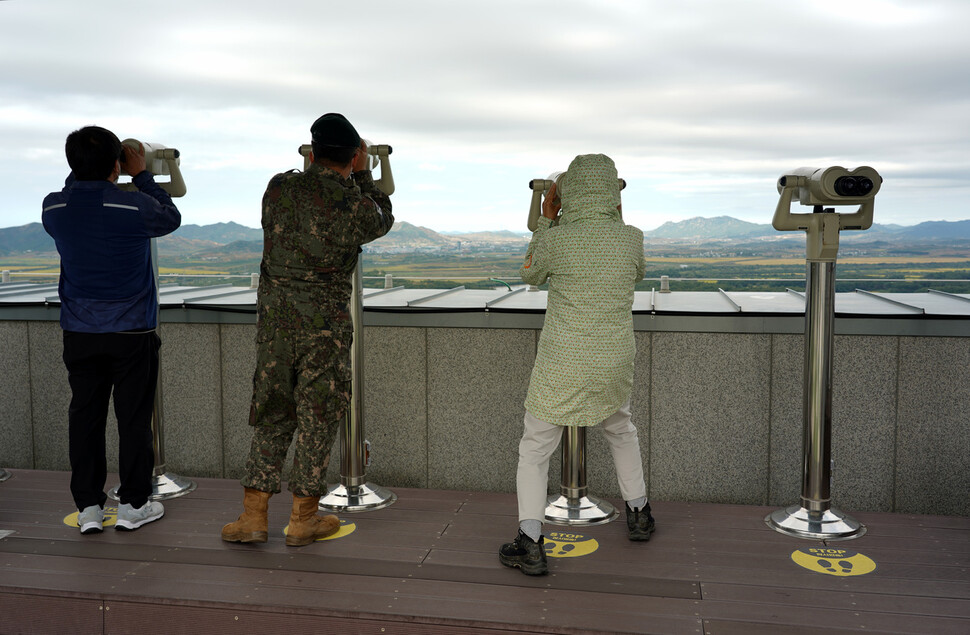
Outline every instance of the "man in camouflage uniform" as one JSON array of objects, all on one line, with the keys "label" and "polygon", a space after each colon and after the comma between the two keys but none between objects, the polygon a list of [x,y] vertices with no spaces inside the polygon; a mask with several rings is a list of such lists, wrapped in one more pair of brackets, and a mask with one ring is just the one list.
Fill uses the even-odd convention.
[{"label": "man in camouflage uniform", "polygon": [[267,504],[271,495],[281,491],[281,469],[294,434],[296,438],[294,462],[287,487],[295,497],[286,539],[287,546],[304,545],[337,532],[340,523],[335,516],[317,517],[318,500],[327,490],[325,475],[338,427],[347,415],[351,396],[351,370],[350,349],[353,331],[350,303],[353,276],[361,246],[386,234],[393,224],[390,198],[377,188],[367,167],[366,146],[348,120],[332,112],[317,119],[312,126],[311,164],[305,173],[294,170],[273,176],[263,197],[262,214],[264,245],[258,294],[257,359],[250,422],[254,430],[245,478],[244,514],[223,528],[222,539],[232,542],[267,542]]}]

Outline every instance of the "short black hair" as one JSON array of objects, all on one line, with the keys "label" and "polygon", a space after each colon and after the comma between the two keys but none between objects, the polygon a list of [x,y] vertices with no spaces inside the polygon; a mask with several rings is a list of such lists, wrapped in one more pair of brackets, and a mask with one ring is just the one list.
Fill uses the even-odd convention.
[{"label": "short black hair", "polygon": [[112,174],[115,164],[122,157],[122,144],[116,135],[109,130],[96,126],[87,126],[70,133],[66,139],[65,150],[68,163],[74,174],[75,179],[82,181],[107,180]]},{"label": "short black hair", "polygon": [[315,162],[340,167],[347,165],[354,157],[359,147],[336,147],[315,142],[311,142]]}]

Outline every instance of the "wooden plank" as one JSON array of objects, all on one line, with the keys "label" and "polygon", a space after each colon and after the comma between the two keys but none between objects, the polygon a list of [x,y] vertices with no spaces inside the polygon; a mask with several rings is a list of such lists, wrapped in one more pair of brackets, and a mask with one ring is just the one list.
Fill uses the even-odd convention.
[{"label": "wooden plank", "polygon": [[701,611],[704,620],[739,620],[749,622],[760,622],[774,624],[778,632],[788,632],[787,628],[810,625],[820,633],[829,629],[863,630],[868,633],[874,632],[901,633],[917,635],[966,635],[970,620],[919,615],[907,615],[816,607],[780,606],[756,603],[724,602],[704,600]]},{"label": "wooden plank", "polygon": [[65,597],[47,593],[12,592],[0,590],[0,633],[35,633],[39,634],[60,633],[102,633],[104,615],[101,600],[88,598]]},{"label": "wooden plank", "polygon": [[936,528],[955,529],[965,531],[970,531],[970,518],[959,516],[919,515],[904,513],[876,512],[853,512],[852,515],[863,524],[878,526],[884,526],[897,525],[903,528],[908,529],[913,527],[922,528],[932,527]]},{"label": "wooden plank", "polygon": [[[846,577],[830,576],[812,572],[792,563],[790,570],[762,570],[755,579],[750,569],[706,566],[702,560],[697,565],[687,564],[645,562],[641,565],[627,568],[630,575],[647,575],[661,579],[703,582],[718,582],[728,584],[748,584],[755,583],[766,586],[776,586],[792,589],[826,589],[878,593],[899,593],[901,586],[907,595],[933,597],[970,598],[970,581],[887,579],[877,575]],[[584,573],[607,574],[617,569],[615,563],[586,558],[561,559],[570,562],[569,567],[577,569],[581,567]],[[574,564],[573,560],[583,560],[582,565]]]},{"label": "wooden plank", "polygon": [[783,631],[779,630],[779,625],[774,623],[762,623],[738,620],[704,619],[704,635],[778,635],[782,633],[789,635],[859,635],[859,631],[854,629],[832,628],[821,629],[815,626],[797,625],[786,625]]},{"label": "wooden plank", "polygon": [[168,632],[190,635],[213,635],[247,633],[313,632],[353,635],[410,635],[419,631],[428,635],[508,635],[515,632],[536,632],[530,629],[524,630],[504,628],[494,629],[476,625],[461,625],[457,623],[436,624],[429,621],[420,622],[408,616],[396,616],[385,619],[310,615],[279,611],[258,611],[250,609],[202,607],[120,601],[110,604],[110,611],[106,612],[105,634],[130,633],[132,623],[164,624]]},{"label": "wooden plank", "polygon": [[243,602],[250,604],[300,605],[299,594],[306,594],[309,607],[319,606],[320,594],[326,594],[331,605],[337,605],[343,596],[350,607],[359,603],[358,595],[387,596],[395,594],[403,579],[285,569],[270,569],[232,568],[179,564],[40,556],[24,556],[20,562],[5,561],[4,586],[26,589],[35,588],[39,584],[74,594],[103,597],[163,597],[171,600],[225,602]]},{"label": "wooden plank", "polygon": [[959,533],[946,540],[924,540],[916,536],[885,536],[869,534],[858,540],[842,543],[847,546],[858,545],[861,547],[854,550],[867,552],[872,549],[880,549],[903,553],[907,552],[924,553],[931,551],[965,557],[970,556],[970,532]]},{"label": "wooden plank", "polygon": [[[160,561],[176,564],[203,564],[211,566],[324,571],[333,573],[384,572],[393,576],[408,575],[415,565],[425,559],[426,550],[397,548],[372,549],[364,560],[359,553],[343,556],[327,551],[326,546],[340,541],[323,541],[297,549],[279,546],[277,550],[264,549],[259,546],[224,543],[217,549],[146,547],[142,545],[110,544],[92,542],[46,541],[19,539],[14,536],[0,540],[0,553],[68,557],[98,560],[114,560],[132,562]],[[0,584],[4,579],[4,572],[0,570]]]},{"label": "wooden plank", "polygon": [[970,600],[947,598],[917,597],[901,594],[875,593],[862,593],[813,589],[794,590],[785,588],[749,585],[711,583],[705,582],[700,584],[704,600],[755,602],[810,607],[838,608],[847,610],[947,617],[970,618]]},{"label": "wooden plank", "polygon": [[243,609],[205,608],[122,602],[109,605],[113,610],[107,612],[106,633],[130,633],[132,620],[140,620],[142,615],[152,619],[152,623],[165,623],[174,632],[187,634],[252,633],[297,631],[367,635],[386,634],[410,635],[417,633],[432,635],[496,635],[513,633],[602,634],[624,632],[650,634],[703,634],[700,620],[693,619],[661,618],[637,625],[633,631],[614,621],[593,625],[599,628],[589,628],[578,624],[540,623],[520,625],[488,622],[445,618],[431,618],[420,615],[405,615],[387,616],[382,619],[370,616],[320,616],[286,612],[265,612]]}]

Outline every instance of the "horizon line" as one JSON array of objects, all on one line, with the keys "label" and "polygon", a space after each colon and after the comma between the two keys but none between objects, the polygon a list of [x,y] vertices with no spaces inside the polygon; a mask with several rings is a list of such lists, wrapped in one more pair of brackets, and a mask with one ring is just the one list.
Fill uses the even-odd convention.
[{"label": "horizon line", "polygon": [[[450,230],[440,230],[401,219],[395,219],[394,224],[403,223],[440,233],[469,233],[506,231],[511,233],[527,235],[533,233],[526,230],[522,231],[506,228],[485,228]],[[668,224],[677,224],[699,219],[706,220],[721,218],[729,219],[758,226],[760,225],[771,226],[771,222],[763,223],[748,221],[724,214],[715,216],[696,216],[677,221],[666,221],[654,228],[642,231],[653,231]],[[970,217],[965,219],[951,220],[934,219],[924,220],[910,225],[899,223],[873,223],[873,227],[879,225],[885,226],[914,227],[930,222],[941,223],[958,223],[970,221]],[[194,223],[188,223],[180,226],[179,228],[191,225],[206,227],[219,224],[232,224],[249,229],[262,231],[262,227],[252,227],[233,220],[227,221],[215,221],[206,224]],[[0,227],[0,230],[19,228],[42,223],[38,220],[23,224]]]}]

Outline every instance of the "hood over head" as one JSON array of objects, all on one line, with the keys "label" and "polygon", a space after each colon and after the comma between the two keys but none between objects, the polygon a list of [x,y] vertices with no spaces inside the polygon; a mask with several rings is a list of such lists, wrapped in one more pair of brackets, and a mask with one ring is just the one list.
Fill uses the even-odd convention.
[{"label": "hood over head", "polygon": [[613,160],[604,154],[578,155],[570,164],[566,173],[560,178],[559,191],[562,207],[561,225],[577,222],[596,221],[620,221],[621,215],[617,208],[621,201],[618,174]]}]

